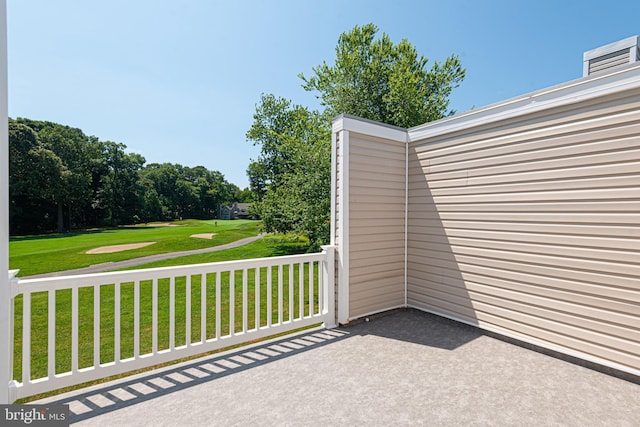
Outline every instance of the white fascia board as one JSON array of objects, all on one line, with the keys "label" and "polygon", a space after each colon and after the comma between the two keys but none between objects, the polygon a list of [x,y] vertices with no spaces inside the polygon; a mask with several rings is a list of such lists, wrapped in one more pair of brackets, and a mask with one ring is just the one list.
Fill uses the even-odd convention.
[{"label": "white fascia board", "polygon": [[514,98],[454,116],[427,123],[408,130],[409,143],[411,142],[462,130],[473,127],[513,118],[549,109],[573,104],[591,99],[632,89],[640,88],[640,67],[637,63],[626,66],[617,71],[601,75],[590,76]]},{"label": "white fascia board", "polygon": [[333,133],[343,130],[351,132],[363,134],[405,143],[407,142],[407,131],[406,129],[350,115],[343,114],[333,119]]}]

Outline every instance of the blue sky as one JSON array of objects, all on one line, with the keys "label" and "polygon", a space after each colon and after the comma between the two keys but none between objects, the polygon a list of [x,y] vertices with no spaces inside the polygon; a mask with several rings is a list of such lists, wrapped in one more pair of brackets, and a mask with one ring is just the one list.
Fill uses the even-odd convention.
[{"label": "blue sky", "polygon": [[269,1],[161,0],[8,0],[9,115],[56,122],[80,128],[89,135],[126,144],[129,150],[141,153],[149,162],[171,162],[191,166],[201,165],[222,172],[228,181],[245,188],[248,184],[245,169],[260,151],[244,138],[261,93],[271,93],[314,108],[318,106],[314,94],[303,91],[298,74],[312,75],[312,68],[325,60],[332,64],[337,37],[354,26],[373,22],[396,42],[407,37],[427,59],[439,61],[454,53],[459,55],[468,76],[451,97],[451,108],[461,112],[581,77],[583,52],[640,33],[640,1],[447,1],[273,0]]}]

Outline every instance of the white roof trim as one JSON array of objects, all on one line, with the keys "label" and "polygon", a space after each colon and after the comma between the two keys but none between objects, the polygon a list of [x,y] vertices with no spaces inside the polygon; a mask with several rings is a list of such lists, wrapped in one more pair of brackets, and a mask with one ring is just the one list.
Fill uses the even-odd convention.
[{"label": "white roof trim", "polygon": [[334,133],[342,130],[375,136],[404,143],[407,143],[407,130],[403,128],[374,121],[358,117],[345,114],[343,114],[333,119],[332,129]]},{"label": "white roof trim", "polygon": [[594,75],[575,80],[567,83],[538,91],[454,116],[427,123],[408,130],[409,142],[450,133],[468,128],[524,115],[551,108],[574,104],[586,100],[635,88],[640,88],[640,67],[637,63],[625,66],[613,72],[602,75]]},{"label": "white roof trim", "polygon": [[462,130],[472,127],[526,115],[551,108],[569,105],[606,95],[640,87],[640,64],[633,63],[606,74],[588,76],[559,85],[537,91],[474,110],[414,127],[407,130],[402,128],[345,114],[341,115],[333,119],[333,132],[344,130],[378,137],[401,142],[411,142]]}]

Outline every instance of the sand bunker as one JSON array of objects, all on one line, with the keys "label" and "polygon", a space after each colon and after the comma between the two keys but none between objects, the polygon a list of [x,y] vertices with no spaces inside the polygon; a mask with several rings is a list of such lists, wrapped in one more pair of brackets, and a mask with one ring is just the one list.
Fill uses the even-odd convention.
[{"label": "sand bunker", "polygon": [[208,239],[212,239],[213,237],[214,236],[218,234],[216,233],[203,233],[199,234],[194,234],[189,237],[197,238]]},{"label": "sand bunker", "polygon": [[165,222],[161,223],[151,223],[145,224],[146,226],[151,227],[175,227],[179,226],[178,224],[174,224]]},{"label": "sand bunker", "polygon": [[92,249],[86,252],[86,254],[100,254],[111,253],[129,250],[136,249],[151,245],[157,242],[142,242],[144,243],[126,244],[109,246],[105,246]]}]

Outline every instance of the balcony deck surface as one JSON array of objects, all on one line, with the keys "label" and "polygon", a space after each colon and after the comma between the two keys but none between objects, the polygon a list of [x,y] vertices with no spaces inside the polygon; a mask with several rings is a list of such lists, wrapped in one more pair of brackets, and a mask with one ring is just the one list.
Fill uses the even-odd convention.
[{"label": "balcony deck surface", "polygon": [[640,412],[640,385],[555,358],[485,335],[478,329],[432,315],[412,310],[400,310],[345,327],[311,332],[238,349],[32,403],[69,403],[73,422],[77,426],[326,426],[332,425],[365,426],[407,425],[452,426],[637,426]]}]

